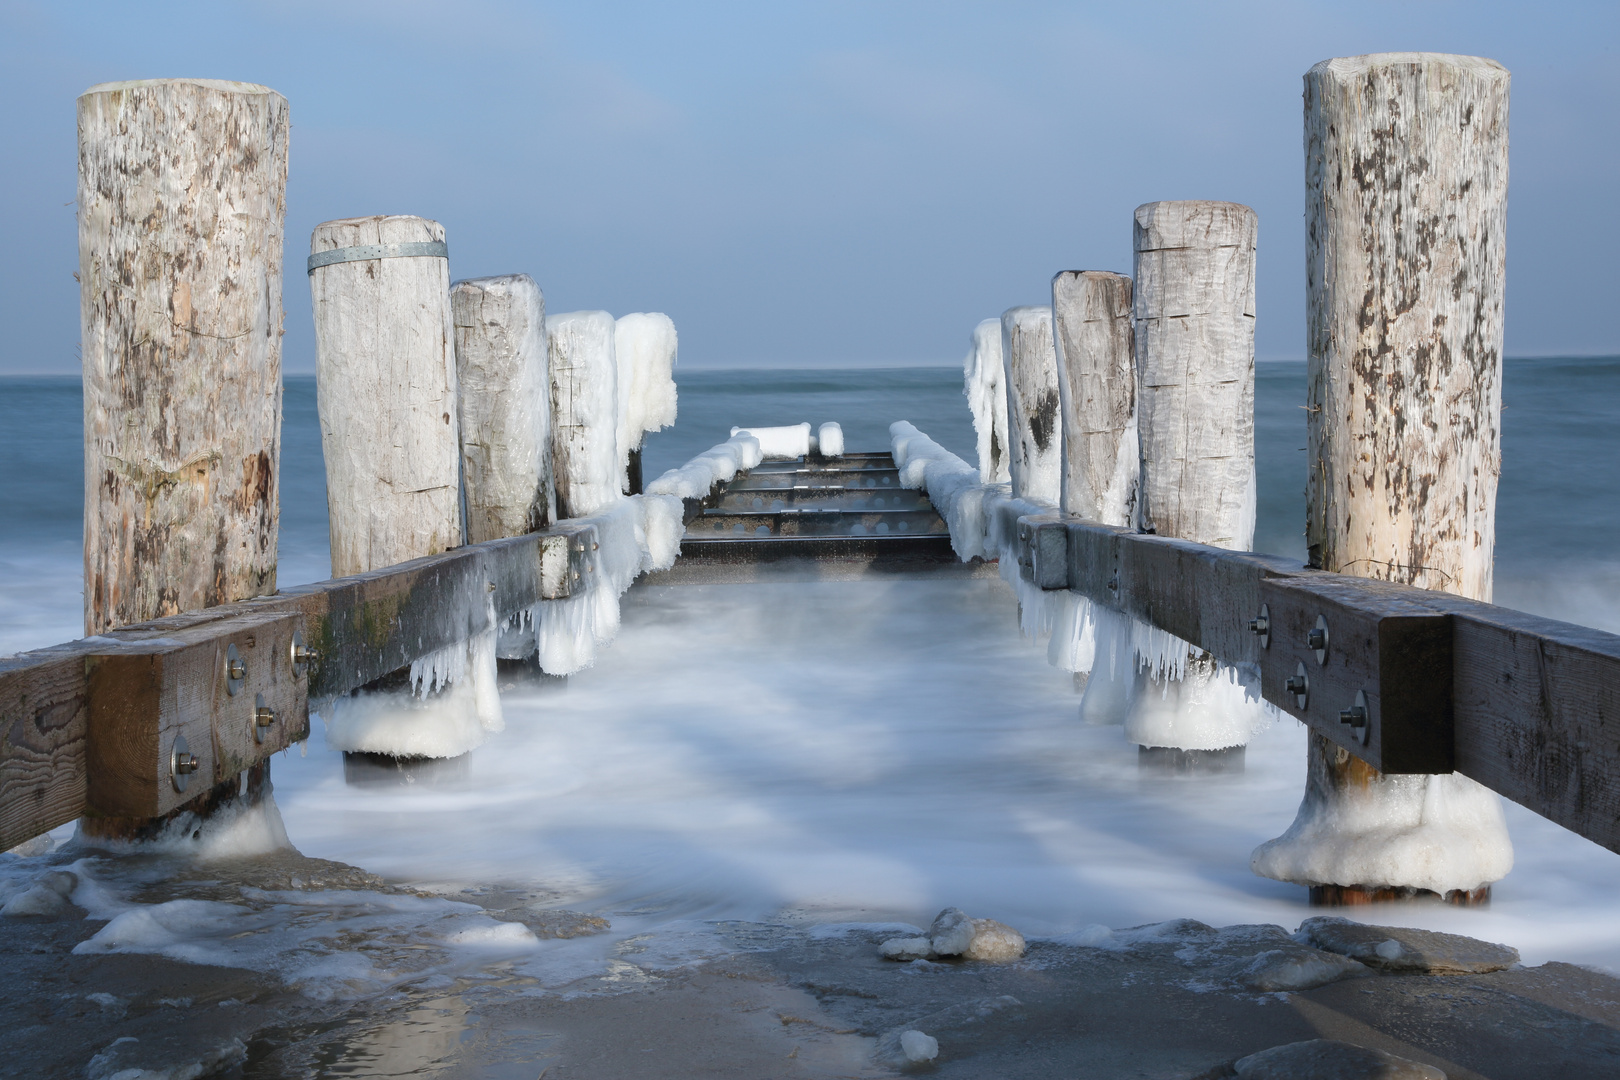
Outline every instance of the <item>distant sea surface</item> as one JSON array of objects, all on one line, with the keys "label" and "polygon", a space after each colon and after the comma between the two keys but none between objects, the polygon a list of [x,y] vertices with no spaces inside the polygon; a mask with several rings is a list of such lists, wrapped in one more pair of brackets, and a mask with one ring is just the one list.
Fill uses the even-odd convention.
[{"label": "distant sea surface", "polygon": [[[1620,357],[1508,360],[1506,367],[1502,474],[1497,513],[1496,602],[1620,633]],[[0,377],[0,654],[73,639],[81,630],[82,398],[77,377]],[[730,427],[838,420],[851,449],[888,449],[887,424],[905,418],[971,463],[975,440],[958,367],[875,369],[736,369],[679,371],[679,421],[673,428],[647,438],[643,471],[648,480],[728,437]],[[1296,361],[1257,365],[1256,424],[1259,499],[1256,546],[1262,550],[1303,559],[1305,412],[1305,367]],[[326,499],[313,376],[292,376],[285,381],[281,485],[280,582],[286,586],[329,576]]]}]

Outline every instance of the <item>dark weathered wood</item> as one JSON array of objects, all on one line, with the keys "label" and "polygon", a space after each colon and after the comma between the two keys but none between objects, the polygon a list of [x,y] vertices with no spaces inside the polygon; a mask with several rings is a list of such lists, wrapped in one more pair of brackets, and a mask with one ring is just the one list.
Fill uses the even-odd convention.
[{"label": "dark weathered wood", "polygon": [[[167,616],[91,638],[0,660],[0,851],[87,813],[122,818],[158,818],[307,734],[307,701],[344,693],[489,628],[491,623],[544,600],[566,598],[595,572],[595,526],[567,521],[544,532],[471,546],[370,573],[304,586],[267,597]],[[184,734],[200,765],[183,795],[169,783],[169,759],[176,734]],[[263,743],[253,740],[252,711],[261,692],[279,717]],[[232,696],[224,684],[225,653],[234,643],[246,669],[244,685]],[[291,678],[292,635],[296,630],[313,654],[304,678]]]}]

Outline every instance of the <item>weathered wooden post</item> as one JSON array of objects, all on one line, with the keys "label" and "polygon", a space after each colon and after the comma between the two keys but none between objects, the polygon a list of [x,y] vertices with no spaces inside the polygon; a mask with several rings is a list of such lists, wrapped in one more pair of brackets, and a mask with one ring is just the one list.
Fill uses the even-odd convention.
[{"label": "weathered wooden post", "polygon": [[582,518],[610,504],[621,495],[623,486],[618,449],[618,400],[614,318],[606,311],[581,311],[549,316],[546,321],[553,412],[552,419],[553,468],[559,517]]},{"label": "weathered wooden post", "polygon": [[985,484],[1009,482],[1007,396],[1001,342],[1001,319],[985,319],[977,325],[972,335],[972,347],[964,362],[964,388],[975,427],[980,483]]},{"label": "weathered wooden post", "polygon": [[526,274],[457,281],[450,293],[454,324],[462,463],[467,507],[467,533],[470,544],[519,535],[542,529],[556,519],[556,500],[552,477],[550,435],[551,412],[548,357],[543,296],[537,284]]},{"label": "weathered wooden post", "polygon": [[1062,458],[1062,434],[1059,421],[1059,391],[1052,323],[1052,308],[1044,306],[1010,308],[1000,317],[1008,417],[1009,467],[1013,495],[1056,505],[1059,499]]},{"label": "weathered wooden post", "polygon": [[93,87],[78,98],[79,183],[78,200],[85,437],[85,631],[94,635],[114,626],[276,592],[281,385],[282,261],[289,109],[283,96],[261,85],[213,80],[172,79],[110,83]]},{"label": "weathered wooden post", "polygon": [[673,377],[678,345],[676,330],[672,320],[663,313],[631,313],[616,319],[614,339],[618,386],[619,414],[618,442],[625,493],[639,495],[642,491],[641,457],[644,436],[675,423],[677,412],[677,390]]},{"label": "weathered wooden post", "polygon": [[376,216],[324,222],[313,230],[309,266],[317,349],[317,392],[327,478],[333,576],[346,576],[437,553],[461,544],[457,377],[444,228],[439,223],[414,216]]},{"label": "weathered wooden post", "polygon": [[[1499,466],[1508,142],[1509,72],[1491,60],[1439,54],[1395,53],[1323,61],[1305,75],[1307,222],[1309,476],[1307,486],[1307,537],[1311,564],[1327,570],[1405,583],[1485,600],[1491,596],[1495,500]],[[1312,903],[1360,903],[1427,890],[1459,903],[1482,903],[1513,861],[1498,796],[1461,774],[1384,776],[1314,732],[1310,737],[1306,792],[1296,820],[1285,835],[1258,848],[1251,863],[1257,874],[1311,886]]]},{"label": "weathered wooden post", "polygon": [[[84,616],[86,633],[276,592],[281,384],[282,271],[289,114],[286,99],[262,85],[212,80],[172,79],[110,83],[93,87],[78,98],[78,212],[85,439]],[[111,816],[96,804],[98,788],[131,769],[120,733],[91,722],[87,734],[88,806],[80,827],[90,836],[135,836],[157,827],[158,821]],[[211,748],[199,748],[205,780],[192,806],[202,813],[236,797],[240,782]],[[248,769],[248,798],[256,800],[268,787],[268,760]]]},{"label": "weathered wooden post", "polygon": [[[1136,379],[1132,321],[1132,282],[1128,276],[1107,272],[1062,271],[1052,279],[1053,327],[1062,430],[1061,510],[1091,521],[1125,528],[1134,521],[1140,468],[1136,421]],[[1052,633],[1058,664],[1089,675],[1080,707],[1081,718],[1089,723],[1118,723],[1124,719],[1135,677],[1135,658],[1130,643],[1129,622],[1122,614],[1068,596],[1068,609]]]},{"label": "weathered wooden post", "polygon": [[[1255,522],[1256,494],[1253,429],[1256,214],[1240,204],[1206,201],[1146,203],[1135,211],[1134,338],[1138,383],[1137,416],[1141,458],[1139,522],[1143,531],[1238,550],[1251,548]],[[1126,720],[1126,738],[1144,747],[1144,762],[1160,749],[1182,766],[1209,752],[1242,748],[1264,720],[1263,711],[1208,655],[1172,640],[1148,664]]]}]

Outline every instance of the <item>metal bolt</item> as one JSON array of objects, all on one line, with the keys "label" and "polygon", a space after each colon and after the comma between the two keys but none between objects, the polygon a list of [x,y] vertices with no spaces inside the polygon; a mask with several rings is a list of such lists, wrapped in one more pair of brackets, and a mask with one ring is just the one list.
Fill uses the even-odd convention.
[{"label": "metal bolt", "polygon": [[246,677],[246,670],[245,663],[241,658],[236,645],[233,643],[228,646],[225,667],[225,673],[227,677],[227,693],[232,696],[236,695],[242,687]]},{"label": "metal bolt", "polygon": [[1325,665],[1329,639],[1328,627],[1324,616],[1319,615],[1314,628],[1308,632],[1307,641],[1308,647],[1314,651],[1319,666]]},{"label": "metal bolt", "polygon": [[1340,722],[1349,725],[1355,738],[1363,745],[1370,743],[1370,715],[1365,692],[1358,690],[1352,706],[1340,712]]},{"label": "metal bolt", "polygon": [[1308,635],[1308,646],[1314,650],[1326,648],[1326,634],[1322,629],[1318,628],[1310,631]]},{"label": "metal bolt", "polygon": [[1268,605],[1262,605],[1257,617],[1249,622],[1249,628],[1260,640],[1261,648],[1269,648],[1269,610]]},{"label": "metal bolt", "polygon": [[187,752],[175,754],[174,768],[178,774],[189,774],[196,771],[198,767],[198,760],[196,756]]},{"label": "metal bolt", "polygon": [[1294,696],[1296,707],[1302,711],[1308,708],[1309,696],[1309,679],[1305,668],[1302,662],[1297,665],[1295,674],[1286,680],[1285,687],[1286,691]]},{"label": "metal bolt", "polygon": [[314,652],[306,647],[301,631],[295,630],[290,644],[289,655],[294,677],[299,678],[304,676],[308,667],[314,660]]},{"label": "metal bolt", "polygon": [[262,743],[267,735],[267,730],[277,722],[277,714],[275,710],[266,704],[263,694],[257,694],[254,715],[254,734],[256,742]]},{"label": "metal bolt", "polygon": [[1306,693],[1308,688],[1308,682],[1305,677],[1296,675],[1288,678],[1286,682],[1286,691],[1297,695]]},{"label": "metal bolt", "polygon": [[190,774],[198,770],[199,764],[197,757],[189,752],[189,747],[184,735],[177,735],[171,748],[171,783],[177,792],[183,793],[187,788]]},{"label": "metal bolt", "polygon": [[1340,711],[1340,722],[1356,728],[1364,727],[1368,721],[1366,709],[1360,706],[1354,706]]}]

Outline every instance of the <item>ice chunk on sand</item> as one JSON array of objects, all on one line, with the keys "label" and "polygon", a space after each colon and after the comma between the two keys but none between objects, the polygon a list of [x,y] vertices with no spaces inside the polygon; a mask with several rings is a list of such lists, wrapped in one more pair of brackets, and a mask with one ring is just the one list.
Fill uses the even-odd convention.
[{"label": "ice chunk on sand", "polygon": [[68,904],[61,893],[41,881],[12,896],[0,909],[0,915],[9,918],[32,917],[53,917],[63,911]]},{"label": "ice chunk on sand", "polygon": [[1232,1067],[1238,1080],[1446,1080],[1446,1074],[1440,1069],[1383,1051],[1334,1040],[1315,1039],[1271,1048],[1238,1060]]},{"label": "ice chunk on sand", "polygon": [[905,1056],[910,1062],[919,1063],[934,1060],[938,1055],[939,1046],[937,1040],[918,1030],[907,1030],[900,1037],[900,1045]]},{"label": "ice chunk on sand", "polygon": [[1227,964],[1221,973],[1254,990],[1261,992],[1296,992],[1327,984],[1348,976],[1368,974],[1367,968],[1355,960],[1327,951],[1290,943],[1287,947],[1263,951],[1254,956]]},{"label": "ice chunk on sand", "polygon": [[879,946],[880,955],[888,959],[907,961],[918,959],[929,959],[935,955],[930,938],[919,936],[888,939]]},{"label": "ice chunk on sand", "polygon": [[952,907],[941,910],[931,925],[929,935],[934,952],[943,956],[953,956],[965,953],[972,943],[974,935],[974,920],[960,909]]},{"label": "ice chunk on sand", "polygon": [[764,459],[792,459],[809,454],[810,424],[806,422],[795,425],[771,427],[733,427],[730,432],[731,436],[748,435],[758,440]]},{"label": "ice chunk on sand", "polygon": [[546,322],[551,389],[553,470],[558,513],[561,518],[578,518],[594,513],[621,495],[623,470],[618,445],[619,418],[614,318],[606,311],[581,311],[548,316]]},{"label": "ice chunk on sand", "polygon": [[621,475],[627,470],[630,451],[642,448],[644,434],[675,424],[677,409],[677,387],[672,375],[677,359],[677,334],[672,320],[663,313],[632,313],[619,317],[614,327],[614,349],[617,369],[619,426],[617,435]]},{"label": "ice chunk on sand", "polygon": [[980,322],[972,334],[972,346],[964,363],[964,388],[977,436],[978,480],[980,484],[1009,483],[1010,479],[1008,464],[1008,412],[1001,338],[1001,319],[991,318]]},{"label": "ice chunk on sand", "polygon": [[840,424],[834,422],[829,422],[819,425],[817,439],[821,456],[835,458],[844,455],[844,439]]},{"label": "ice chunk on sand", "polygon": [[1296,935],[1302,942],[1352,958],[1368,966],[1391,972],[1445,975],[1482,973],[1505,969],[1519,962],[1519,952],[1511,947],[1464,936],[1420,929],[1363,925],[1335,915],[1305,919]]},{"label": "ice chunk on sand", "polygon": [[1005,962],[1017,959],[1024,955],[1026,947],[1025,939],[1019,932],[1004,924],[992,919],[973,919],[973,936],[967,948],[962,954],[966,959],[985,962]]}]

